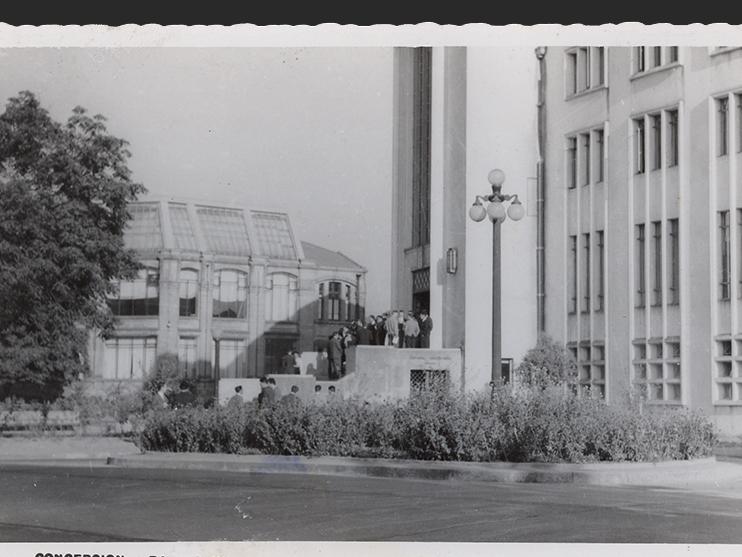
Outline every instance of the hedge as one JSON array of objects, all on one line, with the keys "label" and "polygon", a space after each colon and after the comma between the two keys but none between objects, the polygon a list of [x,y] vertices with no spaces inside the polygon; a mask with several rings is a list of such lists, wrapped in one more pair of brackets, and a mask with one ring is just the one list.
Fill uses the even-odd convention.
[{"label": "hedge", "polygon": [[323,455],[401,458],[432,460],[538,462],[651,461],[692,459],[711,455],[716,438],[713,426],[703,414],[681,407],[659,409],[608,405],[599,400],[576,396],[558,388],[514,388],[500,387],[490,393],[467,396],[433,392],[421,394],[398,403],[370,403],[357,400],[339,400],[321,404],[277,403],[267,408],[259,408],[251,403],[221,407],[151,411],[144,422],[140,440],[144,450],[184,452],[241,453],[317,456]]}]

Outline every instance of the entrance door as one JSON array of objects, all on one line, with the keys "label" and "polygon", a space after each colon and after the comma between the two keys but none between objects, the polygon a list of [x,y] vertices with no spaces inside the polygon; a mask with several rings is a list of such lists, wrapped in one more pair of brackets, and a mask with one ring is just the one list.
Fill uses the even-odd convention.
[{"label": "entrance door", "polygon": [[289,336],[273,336],[271,337],[265,336],[265,343],[264,375],[282,373],[283,371],[282,360],[290,350],[295,350],[298,340],[297,338]]},{"label": "entrance door", "polygon": [[430,268],[426,267],[418,270],[412,271],[412,301],[413,307],[411,308],[417,315],[424,309],[430,312]]}]

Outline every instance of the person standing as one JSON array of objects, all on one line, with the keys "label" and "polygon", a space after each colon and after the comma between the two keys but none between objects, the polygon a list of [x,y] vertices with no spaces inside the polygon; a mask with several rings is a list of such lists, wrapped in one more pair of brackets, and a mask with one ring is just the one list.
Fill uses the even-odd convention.
[{"label": "person standing", "polygon": [[405,333],[404,329],[405,317],[405,312],[402,310],[397,310],[397,336],[398,340],[397,345],[400,349],[405,347]]},{"label": "person standing", "polygon": [[419,325],[420,331],[419,337],[420,341],[420,348],[430,348],[430,334],[433,328],[433,324],[432,320],[428,314],[428,310],[422,309],[420,316],[420,321]]},{"label": "person standing", "polygon": [[300,375],[301,371],[301,357],[297,350],[291,351],[292,360],[293,364],[292,371],[294,375]]},{"label": "person standing", "polygon": [[418,337],[420,333],[420,328],[417,319],[413,316],[412,312],[408,312],[404,325],[405,347],[408,348],[416,348],[418,343]]},{"label": "person standing", "polygon": [[328,351],[329,375],[330,380],[338,380],[341,367],[343,350],[342,347],[342,343],[339,332],[335,332],[330,338],[330,345]]},{"label": "person standing", "polygon": [[368,326],[365,326],[361,320],[359,320],[357,330],[357,345],[372,345],[372,332]]},{"label": "person standing", "polygon": [[376,341],[376,346],[384,346],[385,344],[386,334],[384,318],[380,315],[376,317],[375,333]]},{"label": "person standing", "polygon": [[395,311],[390,312],[386,320],[386,332],[387,330],[386,346],[396,346],[398,341],[397,333],[398,325],[398,319]]}]

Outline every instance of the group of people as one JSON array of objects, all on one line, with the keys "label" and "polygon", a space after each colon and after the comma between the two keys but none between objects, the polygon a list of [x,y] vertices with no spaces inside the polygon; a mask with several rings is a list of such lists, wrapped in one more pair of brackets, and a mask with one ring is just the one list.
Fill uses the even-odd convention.
[{"label": "group of people", "polygon": [[328,375],[332,381],[345,375],[346,367],[346,351],[348,347],[355,345],[363,345],[382,346],[402,348],[430,348],[430,335],[433,328],[433,323],[427,311],[423,310],[416,316],[412,311],[392,310],[379,315],[369,315],[365,323],[359,319],[349,327],[343,327],[329,336],[328,357]]}]

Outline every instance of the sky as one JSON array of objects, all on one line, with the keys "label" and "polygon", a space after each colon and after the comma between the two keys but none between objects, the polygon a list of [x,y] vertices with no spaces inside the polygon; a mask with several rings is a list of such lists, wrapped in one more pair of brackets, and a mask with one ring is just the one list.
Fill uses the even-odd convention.
[{"label": "sky", "polygon": [[5,48],[0,50],[0,97],[2,104],[22,90],[32,90],[53,118],[64,121],[76,105],[106,116],[109,133],[128,140],[134,181],[143,183],[151,195],[203,200],[288,212],[298,238],[343,253],[367,268],[367,309],[372,313],[389,308],[392,183],[392,87],[393,55],[392,48]]}]

